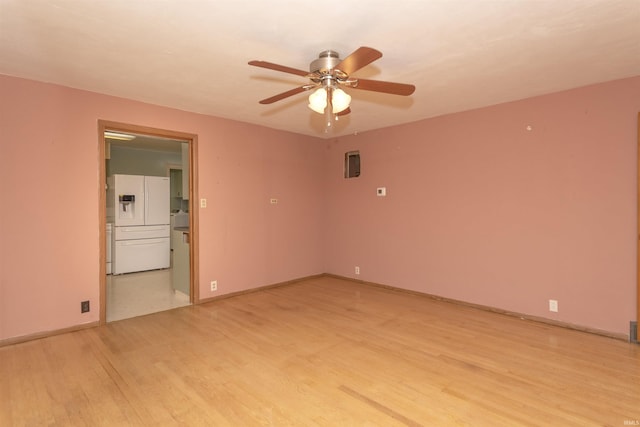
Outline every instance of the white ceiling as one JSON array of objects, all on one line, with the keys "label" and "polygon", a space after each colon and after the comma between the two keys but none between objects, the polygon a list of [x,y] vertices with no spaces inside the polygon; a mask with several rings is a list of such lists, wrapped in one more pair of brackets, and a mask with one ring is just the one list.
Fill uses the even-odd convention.
[{"label": "white ceiling", "polygon": [[[322,137],[349,134],[640,74],[640,0],[301,0],[138,0],[0,0],[0,74],[23,77],[299,133]],[[341,119],[330,134],[325,134],[322,116],[307,109],[305,92],[271,105],[260,105],[257,101],[306,83],[304,77],[248,66],[248,60],[263,60],[305,70],[321,50],[336,49],[343,58],[360,46],[369,46],[384,52],[381,59],[353,74],[357,77],[414,84],[417,90],[410,98],[350,89],[352,114]]]}]

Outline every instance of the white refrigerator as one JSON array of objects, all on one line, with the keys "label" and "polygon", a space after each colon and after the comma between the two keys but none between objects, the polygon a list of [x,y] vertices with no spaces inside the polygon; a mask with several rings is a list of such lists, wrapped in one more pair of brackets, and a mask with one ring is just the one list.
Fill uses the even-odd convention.
[{"label": "white refrigerator", "polygon": [[149,176],[116,174],[109,177],[107,181],[107,221],[113,223],[112,261],[112,274],[119,274],[158,269],[170,268],[170,178]]}]

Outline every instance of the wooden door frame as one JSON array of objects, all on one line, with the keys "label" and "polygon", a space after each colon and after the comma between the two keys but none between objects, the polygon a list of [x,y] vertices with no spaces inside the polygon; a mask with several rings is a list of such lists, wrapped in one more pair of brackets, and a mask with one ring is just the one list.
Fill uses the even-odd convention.
[{"label": "wooden door frame", "polygon": [[184,140],[189,144],[189,205],[190,239],[189,251],[190,263],[190,303],[195,304],[200,303],[199,286],[199,223],[197,205],[195,201],[198,194],[197,181],[197,158],[198,136],[194,134],[103,120],[98,120],[99,168],[99,244],[100,248],[99,255],[99,323],[102,325],[106,324],[106,145],[104,134],[105,130],[128,133],[142,134],[157,137]]},{"label": "wooden door frame", "polygon": [[[638,207],[637,216],[638,222],[638,226],[636,234],[638,238],[637,243],[637,287],[636,304],[637,302],[636,311],[637,309],[636,318],[637,324],[640,325],[640,112],[638,113],[637,130],[637,143],[638,153],[637,151],[638,159],[637,167],[638,169],[638,201],[637,199]],[[636,332],[635,340],[640,341],[640,337],[638,336],[638,332]]]}]

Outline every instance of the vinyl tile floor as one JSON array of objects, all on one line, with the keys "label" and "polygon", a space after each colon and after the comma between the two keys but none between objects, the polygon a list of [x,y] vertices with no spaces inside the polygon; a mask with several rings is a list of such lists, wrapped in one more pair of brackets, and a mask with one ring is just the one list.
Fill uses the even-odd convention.
[{"label": "vinyl tile floor", "polygon": [[130,318],[189,305],[189,296],[173,289],[172,284],[172,269],[166,269],[118,275],[108,275],[106,282],[107,291],[106,318],[107,322]]}]

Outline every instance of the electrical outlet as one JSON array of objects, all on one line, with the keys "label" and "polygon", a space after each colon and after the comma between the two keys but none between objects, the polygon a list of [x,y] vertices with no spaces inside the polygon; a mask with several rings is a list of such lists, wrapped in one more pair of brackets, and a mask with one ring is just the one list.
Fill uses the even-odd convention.
[{"label": "electrical outlet", "polygon": [[81,313],[89,312],[90,310],[90,301],[86,300],[88,301],[82,301],[81,304]]},{"label": "electrical outlet", "polygon": [[206,208],[207,206],[207,200],[206,198],[202,198],[201,200],[200,198],[200,207],[202,208]]},{"label": "electrical outlet", "polygon": [[359,266],[355,266],[355,274],[358,275],[360,274],[360,268]]},{"label": "electrical outlet", "polygon": [[212,292],[215,291],[217,291],[217,282],[218,281],[214,280],[210,282],[210,288]]},{"label": "electrical outlet", "polygon": [[554,312],[558,312],[558,302],[559,301],[550,299],[549,302],[549,311]]}]

